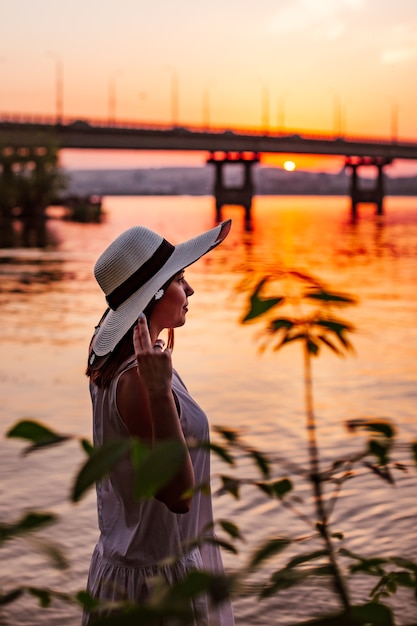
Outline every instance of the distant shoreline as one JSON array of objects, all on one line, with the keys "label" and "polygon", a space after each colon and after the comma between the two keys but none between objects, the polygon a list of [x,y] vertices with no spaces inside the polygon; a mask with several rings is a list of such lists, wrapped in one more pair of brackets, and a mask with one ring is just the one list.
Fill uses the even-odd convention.
[{"label": "distant shoreline", "polygon": [[[68,180],[67,193],[76,195],[121,196],[177,196],[181,195],[198,196],[212,196],[214,187],[214,170],[209,166],[203,167],[172,167],[141,169],[75,170],[63,170]],[[339,196],[350,195],[350,175],[344,169],[337,173],[310,172],[298,170],[291,172],[276,168],[262,167],[254,169],[253,178],[256,196],[314,195],[319,196]],[[392,177],[385,175],[385,196],[417,196],[417,176],[405,177]],[[225,182],[228,186],[241,185],[239,171],[230,169]],[[363,177],[360,182],[364,189],[373,185],[373,179]]]}]

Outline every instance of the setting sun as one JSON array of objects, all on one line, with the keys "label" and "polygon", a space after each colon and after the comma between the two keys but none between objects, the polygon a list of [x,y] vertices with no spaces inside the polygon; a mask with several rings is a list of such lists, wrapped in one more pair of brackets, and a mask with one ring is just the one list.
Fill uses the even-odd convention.
[{"label": "setting sun", "polygon": [[288,160],[284,162],[283,167],[286,171],[293,171],[296,169],[296,165],[294,161]]}]

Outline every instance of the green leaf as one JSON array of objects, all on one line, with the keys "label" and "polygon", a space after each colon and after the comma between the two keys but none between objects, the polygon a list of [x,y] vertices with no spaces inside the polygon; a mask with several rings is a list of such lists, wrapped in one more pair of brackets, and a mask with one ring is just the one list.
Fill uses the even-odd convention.
[{"label": "green leaf", "polygon": [[299,565],[307,562],[313,560],[324,557],[328,558],[328,554],[326,550],[319,550],[309,553],[303,554],[293,558],[287,563],[286,568],[293,568]]},{"label": "green leaf", "polygon": [[252,458],[264,477],[269,477],[270,473],[270,462],[264,454],[252,448],[247,450],[247,451]]},{"label": "green leaf", "polygon": [[235,497],[235,499],[240,499],[240,480],[226,475],[220,475],[220,479],[222,482],[222,486],[217,493],[217,495],[221,495],[225,493],[229,493]]},{"label": "green leaf", "polygon": [[345,548],[340,548],[338,552],[341,556],[344,556],[352,559],[361,561],[362,559],[363,558],[359,555]]},{"label": "green leaf", "polygon": [[32,587],[28,587],[28,592],[39,599],[40,606],[43,608],[46,608],[50,606],[52,600],[51,597],[51,592],[45,589],[36,588]]},{"label": "green leaf", "polygon": [[319,346],[311,337],[307,337],[306,345],[309,353],[315,356],[318,355],[319,351]]},{"label": "green leaf", "polygon": [[352,297],[344,294],[332,293],[327,291],[323,289],[314,289],[304,294],[304,298],[309,299],[321,301],[334,304],[345,305],[355,304],[356,300]]},{"label": "green leaf", "polygon": [[286,329],[288,330],[294,327],[295,323],[291,320],[287,318],[280,318],[272,321],[269,326],[269,330],[273,333],[274,333],[282,329]]},{"label": "green leaf", "polygon": [[229,534],[232,538],[237,539],[243,540],[243,538],[241,534],[238,526],[229,520],[225,520],[221,519],[222,520],[218,520],[218,522],[224,531]]},{"label": "green leaf", "polygon": [[344,321],[331,318],[326,318],[324,319],[319,319],[315,320],[315,324],[325,328],[333,333],[338,334],[343,331],[354,332],[354,326],[349,323]]},{"label": "green leaf", "polygon": [[414,461],[417,466],[417,441],[416,441],[411,444],[411,451],[413,458]]},{"label": "green leaf", "polygon": [[13,524],[8,524],[0,523],[0,545],[6,541],[16,536],[19,536],[37,530],[42,527],[53,522],[57,519],[56,515],[48,512],[43,513],[39,512],[28,512],[22,516],[22,518]]},{"label": "green leaf", "polygon": [[80,442],[82,448],[88,456],[91,456],[92,455],[94,451],[94,447],[89,440],[85,439],[81,439]]},{"label": "green leaf", "polygon": [[26,449],[24,453],[28,453],[38,448],[61,443],[71,438],[67,436],[60,435],[38,422],[31,420],[22,420],[16,424],[6,433],[6,437],[11,438],[20,438],[30,441],[34,444]]},{"label": "green leaf", "polygon": [[349,569],[352,574],[358,572],[364,572],[371,575],[383,576],[386,573],[382,566],[388,563],[388,559],[380,557],[366,558],[362,558],[355,555],[353,558],[357,559],[357,563],[351,565]]},{"label": "green leaf", "polygon": [[343,354],[338,347],[334,345],[328,338],[323,335],[320,335],[316,338],[320,341],[336,354],[340,356],[343,356]]},{"label": "green leaf", "polygon": [[331,533],[331,537],[336,539],[343,540],[344,538],[344,534],[341,532],[333,532],[335,533]]},{"label": "green leaf", "polygon": [[345,350],[353,353],[354,351],[353,345],[351,343],[344,335],[341,331],[340,333],[336,333],[339,340],[345,349]]},{"label": "green leaf", "polygon": [[279,480],[272,483],[273,493],[280,499],[284,498],[293,488],[293,485],[290,479],[284,478]]},{"label": "green leaf", "polygon": [[382,421],[376,420],[374,421],[369,421],[366,425],[366,429],[373,432],[379,433],[389,439],[393,438],[395,435],[395,430],[392,424],[387,421]]},{"label": "green leaf", "polygon": [[81,469],[76,477],[71,496],[72,502],[78,502],[88,489],[92,486],[99,480],[109,473],[110,470],[126,455],[130,448],[131,442],[127,439],[121,439],[108,442],[102,446],[95,448],[91,455]]},{"label": "green leaf", "polygon": [[211,582],[211,578],[210,574],[203,571],[192,571],[180,582],[175,586],[175,592],[186,598],[191,598],[207,591]]},{"label": "green leaf", "polygon": [[234,545],[218,537],[207,537],[205,542],[209,543],[214,544],[222,548],[227,551],[232,553],[236,555],[238,554],[238,551]]},{"label": "green leaf", "polygon": [[396,565],[403,568],[408,569],[413,572],[417,575],[417,563],[403,558],[401,557],[391,557],[391,561]]},{"label": "green leaf", "polygon": [[212,442],[204,441],[197,444],[202,449],[209,450],[213,452],[221,459],[225,462],[230,465],[235,465],[235,461],[234,459],[226,447],[220,445]]},{"label": "green leaf", "polygon": [[296,585],[310,577],[319,576],[331,577],[333,573],[329,565],[310,568],[299,569],[286,567],[273,573],[271,577],[271,582],[261,591],[261,597],[269,597],[284,589],[288,589]]},{"label": "green leaf", "polygon": [[[354,326],[344,321],[332,318],[326,318],[322,319],[316,319],[313,323],[314,325],[324,329],[340,342],[344,350],[352,352],[354,351],[352,345],[345,336],[345,332],[354,332]],[[330,340],[326,335],[320,335],[320,340],[327,344],[329,348],[340,355],[343,354]]]},{"label": "green leaf", "polygon": [[262,288],[268,280],[268,278],[264,278],[259,282],[250,298],[249,310],[243,318],[242,323],[252,320],[263,315],[275,306],[284,302],[284,297],[277,297],[265,299],[258,296]]},{"label": "green leaf", "polygon": [[[177,603],[182,599],[187,601],[186,606],[190,607],[189,599],[205,593],[211,597],[216,604],[228,597],[231,587],[231,578],[223,575],[214,574],[204,571],[191,571],[184,579],[168,587],[165,599],[171,602],[171,607],[180,606],[182,605]],[[142,624],[139,620],[136,624]],[[180,622],[184,624],[189,622]],[[158,605],[160,599],[158,598]]]},{"label": "green leaf", "polygon": [[376,474],[378,476],[390,484],[394,486],[395,482],[390,471],[388,467],[373,464],[365,461],[363,464]]},{"label": "green leaf", "polygon": [[340,555],[347,557],[356,561],[357,562],[349,567],[351,573],[360,572],[364,572],[371,575],[381,576],[385,576],[385,571],[382,566],[390,563],[390,558],[378,557],[364,558],[357,554],[344,548],[342,548],[338,551]]},{"label": "green leaf", "polygon": [[220,435],[229,443],[234,444],[238,443],[240,435],[238,430],[236,429],[227,428],[220,426],[213,426],[214,430]]},{"label": "green leaf", "polygon": [[362,625],[368,624],[374,626],[394,626],[394,621],[392,612],[390,608],[380,603],[371,602],[361,606],[354,606],[352,609],[352,616],[356,623]]},{"label": "green leaf", "polygon": [[393,438],[395,435],[395,429],[392,424],[385,420],[380,420],[361,418],[349,420],[346,424],[349,430],[353,431],[361,429],[379,434],[389,439]]},{"label": "green leaf", "polygon": [[409,572],[406,572],[402,571],[400,572],[393,572],[393,574],[398,585],[408,588],[415,589],[416,587],[416,580],[414,576]]},{"label": "green leaf", "polygon": [[90,611],[91,611],[97,607],[100,603],[97,599],[93,597],[87,592],[83,590],[76,594],[76,600],[80,603],[82,607]]},{"label": "green leaf", "polygon": [[261,598],[266,598],[271,596],[282,590],[288,589],[300,583],[306,577],[304,573],[298,570],[284,568],[273,573],[271,577],[271,582],[265,585],[260,594]]},{"label": "green leaf", "polygon": [[9,604],[20,598],[24,592],[24,588],[16,588],[14,589],[9,591],[5,593],[4,594],[0,592],[0,606],[4,605]]},{"label": "green leaf", "polygon": [[374,439],[370,439],[368,442],[368,450],[369,454],[374,455],[378,460],[380,466],[386,466],[389,462],[389,451],[391,446],[389,442],[383,443]]},{"label": "green leaf", "polygon": [[278,351],[280,349],[285,345],[291,343],[295,341],[305,341],[309,338],[308,337],[305,333],[299,332],[295,333],[297,334],[286,334],[284,338],[272,348],[274,351]]},{"label": "green leaf", "polygon": [[256,567],[265,561],[275,556],[280,553],[284,550],[292,543],[291,539],[284,537],[280,536],[268,540],[264,543],[255,551],[250,560],[249,567],[251,568]]},{"label": "green leaf", "polygon": [[293,489],[293,485],[290,479],[284,478],[279,480],[266,482],[267,481],[255,483],[259,488],[270,496],[275,497],[282,499]]},{"label": "green leaf", "polygon": [[[152,449],[148,450],[146,454],[141,456],[141,458],[136,457],[135,462],[135,478],[134,493],[136,498],[150,499],[156,494],[175,477],[184,461],[186,452],[184,445],[178,441],[169,440],[156,443]],[[138,442],[133,445],[136,446]]]}]

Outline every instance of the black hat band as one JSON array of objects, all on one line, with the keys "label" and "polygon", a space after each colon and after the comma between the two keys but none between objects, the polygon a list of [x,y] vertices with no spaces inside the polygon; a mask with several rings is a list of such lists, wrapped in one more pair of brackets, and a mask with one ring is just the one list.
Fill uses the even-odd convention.
[{"label": "black hat band", "polygon": [[122,304],[159,271],[174,252],[175,247],[167,241],[163,239],[160,245],[151,257],[139,268],[109,294],[105,297],[110,308],[115,311]]}]

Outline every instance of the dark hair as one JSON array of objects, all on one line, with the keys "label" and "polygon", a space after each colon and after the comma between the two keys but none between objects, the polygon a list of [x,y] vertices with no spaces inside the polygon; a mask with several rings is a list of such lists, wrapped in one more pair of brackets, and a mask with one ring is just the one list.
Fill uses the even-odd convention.
[{"label": "dark hair", "polygon": [[[117,373],[121,365],[130,357],[135,358],[133,339],[133,332],[136,321],[129,329],[118,343],[102,365],[94,369],[88,364],[85,373],[95,385],[101,388],[107,388]],[[150,328],[151,315],[156,302],[153,297],[151,301],[143,311],[147,320],[148,328]],[[174,330],[169,327],[168,332],[167,348],[172,350],[174,346]],[[165,291],[175,276],[168,280],[162,288]],[[107,309],[96,328],[98,328],[108,313],[109,309]],[[92,343],[93,339],[91,340],[90,347]]]}]

